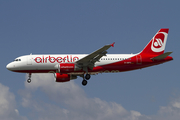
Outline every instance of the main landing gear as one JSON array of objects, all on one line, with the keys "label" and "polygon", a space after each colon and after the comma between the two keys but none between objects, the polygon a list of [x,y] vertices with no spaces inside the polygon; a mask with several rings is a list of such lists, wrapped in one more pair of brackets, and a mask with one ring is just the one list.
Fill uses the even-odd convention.
[{"label": "main landing gear", "polygon": [[30,72],[28,76],[29,78],[27,80],[28,83],[32,82],[31,81],[31,74]]},{"label": "main landing gear", "polygon": [[86,86],[88,82],[86,81],[88,80],[92,77],[91,76],[90,74],[86,74],[85,77],[83,74],[83,78],[82,85],[85,86]]}]

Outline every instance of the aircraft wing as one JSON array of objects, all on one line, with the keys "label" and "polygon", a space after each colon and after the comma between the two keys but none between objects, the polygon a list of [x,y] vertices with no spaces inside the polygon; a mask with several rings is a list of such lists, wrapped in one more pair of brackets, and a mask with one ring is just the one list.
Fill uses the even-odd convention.
[{"label": "aircraft wing", "polygon": [[78,66],[84,69],[85,67],[88,68],[93,69],[94,65],[95,62],[99,61],[99,60],[102,56],[106,56],[107,51],[105,51],[111,47],[112,46],[113,48],[115,43],[111,43],[113,44],[103,46],[103,47],[95,51],[81,59],[75,62]]}]

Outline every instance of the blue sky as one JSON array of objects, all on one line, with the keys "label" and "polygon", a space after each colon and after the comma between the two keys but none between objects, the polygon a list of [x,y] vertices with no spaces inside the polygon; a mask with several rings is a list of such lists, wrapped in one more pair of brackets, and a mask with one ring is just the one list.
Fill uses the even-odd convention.
[{"label": "blue sky", "polygon": [[[45,0],[41,1],[14,1],[8,0],[6,1],[0,0],[0,38],[1,42],[0,47],[1,62],[0,67],[1,72],[0,81],[0,119],[12,119],[33,120],[50,119],[81,120],[85,119],[89,120],[96,119],[101,120],[107,119],[138,120],[154,119],[155,120],[177,120],[180,116],[180,91],[179,86],[180,84],[179,65],[180,58],[178,53],[180,43],[179,39],[180,15],[179,1],[158,0],[144,1],[140,0],[134,1],[131,0],[121,1],[116,0],[110,1],[105,0],[101,1],[86,1],[82,0],[76,1],[49,1]],[[17,57],[31,53],[36,54],[61,54],[72,53],[77,54],[81,53],[87,54],[92,52],[107,44],[115,43],[115,47],[108,50],[108,53],[127,54],[140,52],[160,28],[170,28],[169,32],[168,39],[165,51],[173,51],[172,55],[174,60],[170,62],[156,66],[134,71],[119,73],[93,75],[86,88],[81,85],[82,78],[66,83],[55,83],[53,75],[33,74],[31,84],[26,83],[27,78],[26,74],[10,72],[5,68],[7,64]]]}]

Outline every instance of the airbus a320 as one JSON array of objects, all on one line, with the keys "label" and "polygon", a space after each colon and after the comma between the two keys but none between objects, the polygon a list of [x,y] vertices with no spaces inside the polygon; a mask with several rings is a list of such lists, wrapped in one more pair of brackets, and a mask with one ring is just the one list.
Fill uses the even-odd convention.
[{"label": "airbus a320", "polygon": [[82,83],[83,86],[87,85],[87,80],[91,79],[91,75],[94,75],[100,73],[115,73],[134,70],[152,66],[156,65],[173,60],[172,56],[168,56],[173,52],[168,52],[164,53],[165,48],[169,29],[165,28],[159,30],[146,46],[142,51],[136,54],[107,54],[107,50],[111,47],[114,47],[114,43],[110,44],[111,45],[106,45],[99,49],[89,54],[32,54],[18,57],[12,62],[7,65],[6,68],[11,71],[16,72],[24,73],[28,73],[28,77],[27,82],[30,83],[31,81],[31,77],[32,73],[54,73],[56,82],[67,82],[74,79],[77,79],[77,75],[83,78]]}]

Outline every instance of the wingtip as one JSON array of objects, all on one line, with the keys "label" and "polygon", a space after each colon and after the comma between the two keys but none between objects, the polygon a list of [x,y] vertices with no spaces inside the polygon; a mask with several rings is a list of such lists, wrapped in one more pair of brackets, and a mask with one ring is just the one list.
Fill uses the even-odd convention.
[{"label": "wingtip", "polygon": [[113,47],[114,47],[115,42],[111,43],[113,44],[109,44]]}]

